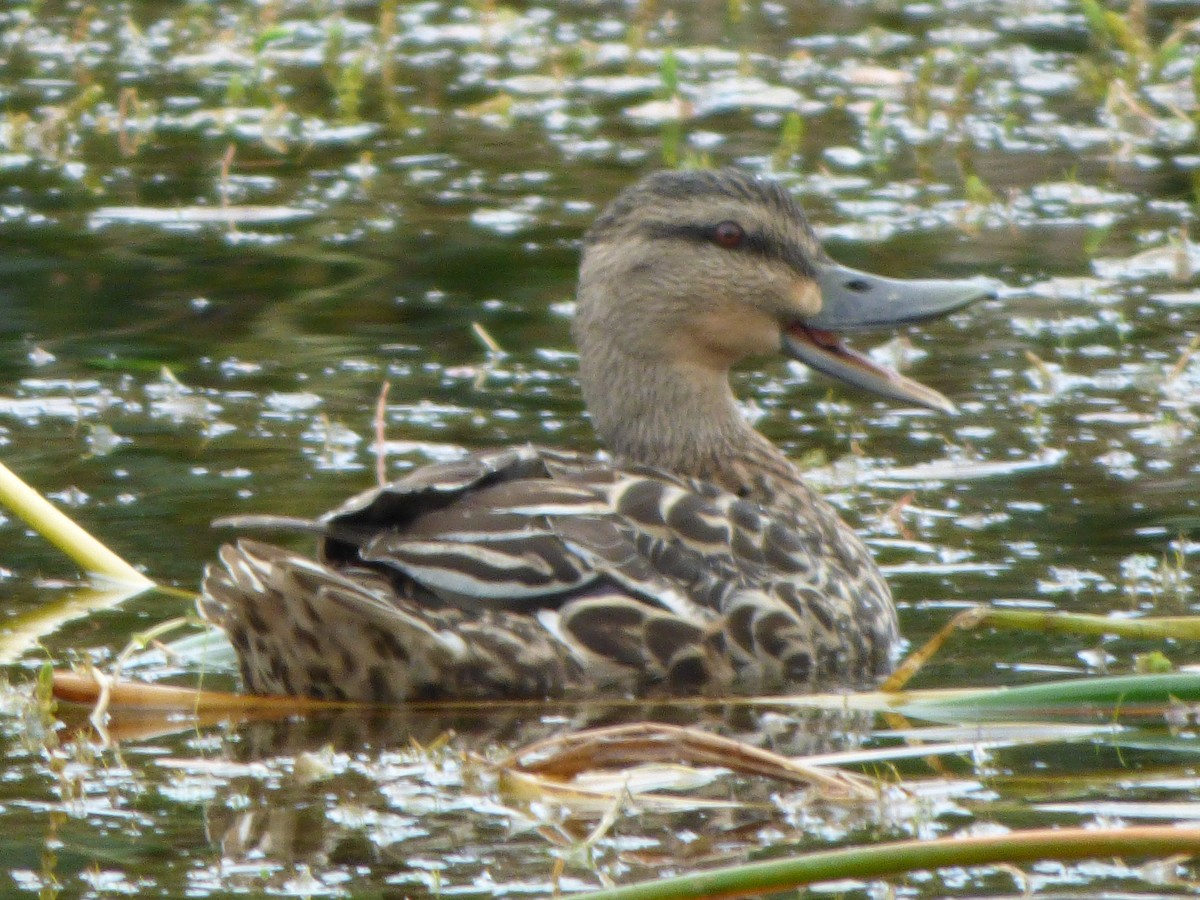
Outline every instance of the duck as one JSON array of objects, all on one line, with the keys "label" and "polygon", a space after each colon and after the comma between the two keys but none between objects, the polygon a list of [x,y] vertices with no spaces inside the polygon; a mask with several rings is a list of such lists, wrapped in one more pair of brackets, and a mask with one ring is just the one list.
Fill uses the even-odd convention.
[{"label": "duck", "polygon": [[225,544],[204,571],[200,612],[226,632],[236,651],[243,683],[251,693],[385,704],[420,701],[731,695],[780,690],[796,692],[869,685],[893,670],[900,641],[893,595],[865,543],[802,478],[798,467],[746,420],[730,387],[730,369],[747,360],[781,355],[854,387],[906,404],[953,413],[947,397],[874,361],[845,343],[844,333],[897,328],[945,315],[993,295],[984,279],[893,279],[841,266],[828,256],[796,199],[781,183],[736,169],[653,172],[619,192],[583,237],[573,325],[583,400],[606,454],[529,445],[467,452],[462,458],[420,466],[313,519],[248,514],[217,520],[225,528],[310,533],[318,539],[315,558],[247,535]]}]

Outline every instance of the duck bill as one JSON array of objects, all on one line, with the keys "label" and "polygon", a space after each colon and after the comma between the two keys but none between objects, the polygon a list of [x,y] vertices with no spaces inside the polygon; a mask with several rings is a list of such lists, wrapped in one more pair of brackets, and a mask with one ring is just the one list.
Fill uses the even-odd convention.
[{"label": "duck bill", "polygon": [[786,355],[803,363],[812,369],[851,385],[881,396],[952,414],[957,411],[953,403],[941,393],[880,364],[844,344],[836,334],[795,323],[784,331],[783,348]]},{"label": "duck bill", "polygon": [[783,350],[789,356],[824,374],[881,396],[948,413],[956,412],[953,403],[941,393],[880,364],[847,346],[839,337],[839,332],[895,328],[948,314],[994,294],[990,285],[981,281],[929,280],[897,280],[862,272],[827,261],[818,266],[817,279],[822,295],[822,308],[819,313],[789,325],[784,331]]}]

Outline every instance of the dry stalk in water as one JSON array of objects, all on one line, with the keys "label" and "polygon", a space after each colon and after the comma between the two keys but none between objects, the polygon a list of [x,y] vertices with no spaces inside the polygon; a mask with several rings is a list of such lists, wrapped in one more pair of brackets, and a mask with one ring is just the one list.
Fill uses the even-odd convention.
[{"label": "dry stalk in water", "polygon": [[386,409],[387,399],[390,389],[390,382],[385,380],[382,384],[375,410],[374,423],[376,450],[376,476],[378,485],[382,487],[387,483]]},{"label": "dry stalk in water", "polygon": [[831,771],[739,741],[690,728],[658,723],[635,724],[583,730],[539,741],[520,749],[498,763],[496,767],[559,777],[571,777],[589,769],[623,767],[646,763],[677,763],[723,767],[742,774],[766,777],[818,789],[826,799],[847,800],[872,800],[878,796],[878,784],[866,776],[839,770]]}]

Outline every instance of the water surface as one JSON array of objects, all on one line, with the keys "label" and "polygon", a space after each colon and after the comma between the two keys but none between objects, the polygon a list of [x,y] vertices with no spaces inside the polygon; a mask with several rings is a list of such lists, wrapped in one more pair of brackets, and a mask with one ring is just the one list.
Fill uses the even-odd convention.
[{"label": "water surface", "polygon": [[[1067,2],[882,6],[862,3],[244,4],[99,6],[49,1],[0,10],[0,453],[6,462],[158,581],[192,590],[223,537],[207,525],[217,515],[261,510],[308,516],[375,482],[374,407],[385,381],[388,475],[470,449],[527,441],[595,448],[578,393],[569,327],[578,238],[599,209],[624,185],[659,165],[736,165],[780,179],[798,195],[836,259],[897,277],[988,275],[1008,284],[999,299],[901,336],[878,350],[954,399],[962,414],[950,418],[856,395],[776,359],[736,374],[736,388],[760,429],[800,461],[888,567],[906,636],[917,645],[970,603],[1127,615],[1192,613],[1200,361],[1190,355],[1200,297],[1200,249],[1191,238],[1200,182],[1193,4],[1151,4],[1139,59]],[[173,896],[253,892],[398,896],[572,890],[771,853],[984,827],[1108,823],[1131,813],[1100,801],[1164,801],[1157,821],[1188,819],[1195,774],[1178,751],[1115,749],[1099,738],[963,756],[949,766],[957,781],[872,811],[812,805],[767,783],[724,778],[709,793],[740,800],[739,808],[619,814],[611,830],[586,845],[597,814],[516,798],[461,750],[498,753],[529,735],[590,719],[576,710],[496,717],[403,715],[381,720],[171,729],[119,737],[115,749],[41,731],[20,691],[11,692],[0,732],[8,762],[0,795],[5,893]],[[1075,674],[1132,671],[1148,649],[1190,664],[1193,647],[984,630],[958,635],[920,676],[919,687],[1013,684]],[[187,601],[153,594],[60,623],[9,663],[8,680],[28,683],[45,660],[110,664],[134,633],[188,611]],[[2,520],[2,622],[21,623],[78,588],[77,572],[15,520]],[[731,723],[721,725],[797,751],[814,735],[886,745],[886,723],[796,724],[791,714]],[[1038,869],[1039,886],[1075,890],[1187,890],[1115,864]],[[907,880],[896,891],[921,896],[1020,890],[1002,870]],[[333,747],[314,776],[303,753]],[[138,674],[166,678],[175,668],[161,660]],[[478,323],[504,352],[489,352],[471,326]]]}]

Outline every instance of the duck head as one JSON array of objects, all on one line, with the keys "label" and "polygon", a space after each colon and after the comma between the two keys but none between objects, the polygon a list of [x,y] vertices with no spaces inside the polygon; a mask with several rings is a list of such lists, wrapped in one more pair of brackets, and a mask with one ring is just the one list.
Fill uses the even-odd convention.
[{"label": "duck head", "polygon": [[624,191],[603,213],[585,237],[575,332],[584,356],[598,337],[617,342],[630,357],[723,371],[747,357],[781,353],[831,377],[875,394],[937,410],[953,411],[953,404],[942,394],[877,363],[847,346],[841,338],[845,333],[896,328],[942,316],[994,294],[990,285],[982,280],[894,279],[852,269],[829,259],[795,199],[781,186],[735,170],[655,172]]}]

